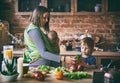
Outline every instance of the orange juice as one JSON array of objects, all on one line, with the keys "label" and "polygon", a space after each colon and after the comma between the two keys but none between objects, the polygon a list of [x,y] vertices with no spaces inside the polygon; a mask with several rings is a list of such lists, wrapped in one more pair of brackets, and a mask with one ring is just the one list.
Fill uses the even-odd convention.
[{"label": "orange juice", "polygon": [[9,60],[12,60],[12,52],[14,51],[10,50],[5,50],[4,53],[5,58]]}]

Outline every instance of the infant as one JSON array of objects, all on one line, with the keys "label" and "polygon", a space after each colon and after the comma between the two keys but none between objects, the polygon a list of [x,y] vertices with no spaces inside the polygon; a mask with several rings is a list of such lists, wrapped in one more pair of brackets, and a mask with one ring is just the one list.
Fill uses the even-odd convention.
[{"label": "infant", "polygon": [[[58,35],[56,31],[53,30],[48,33],[48,38],[50,42],[51,47],[54,49],[54,53],[59,55],[60,51],[59,43],[59,39]],[[62,63],[56,63],[58,62],[51,61],[51,66],[57,67],[62,65],[60,64]]]},{"label": "infant", "polygon": [[53,30],[48,33],[48,38],[50,42],[51,47],[54,49],[54,53],[57,54],[61,53],[60,52],[59,43],[59,39],[58,35],[56,31]]}]

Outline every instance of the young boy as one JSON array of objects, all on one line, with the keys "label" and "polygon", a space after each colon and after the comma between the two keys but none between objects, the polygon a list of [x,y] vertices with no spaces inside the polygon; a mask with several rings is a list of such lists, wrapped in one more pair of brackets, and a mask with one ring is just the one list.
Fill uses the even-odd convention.
[{"label": "young boy", "polygon": [[[81,54],[82,58],[79,60],[81,60],[80,63],[84,68],[84,70],[88,69],[92,69],[96,68],[96,60],[94,56],[92,56],[92,54],[94,50],[94,40],[93,39],[89,37],[84,37],[86,38],[81,39],[80,43],[81,47]],[[76,64],[76,60],[75,57],[69,57],[68,59],[67,57],[67,62],[65,63],[71,64],[72,63]]]},{"label": "young boy", "polygon": [[84,67],[85,68],[89,69],[94,68],[96,68],[96,60],[94,56],[92,56],[92,54],[94,50],[94,40],[93,39],[89,37],[86,37],[82,39],[81,42],[81,52],[83,60],[83,63],[82,63]]}]

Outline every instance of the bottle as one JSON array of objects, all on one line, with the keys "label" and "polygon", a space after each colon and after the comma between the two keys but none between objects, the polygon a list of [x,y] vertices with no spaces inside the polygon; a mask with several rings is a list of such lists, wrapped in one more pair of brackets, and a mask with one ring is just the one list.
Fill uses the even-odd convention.
[{"label": "bottle", "polygon": [[96,4],[94,8],[95,10],[95,12],[100,12],[101,10],[101,4]]},{"label": "bottle", "polygon": [[104,71],[103,65],[100,66],[100,71]]},{"label": "bottle", "polygon": [[2,67],[1,72],[6,71],[6,67],[4,61],[2,61]]},{"label": "bottle", "polygon": [[20,79],[23,75],[23,58],[21,57],[17,59],[17,71],[19,74],[18,78],[19,77]]}]

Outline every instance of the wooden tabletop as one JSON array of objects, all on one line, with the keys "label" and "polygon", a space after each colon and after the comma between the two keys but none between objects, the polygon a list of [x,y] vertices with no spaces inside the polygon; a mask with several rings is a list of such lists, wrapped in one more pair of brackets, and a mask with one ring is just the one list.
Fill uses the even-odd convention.
[{"label": "wooden tabletop", "polygon": [[[62,80],[58,80],[54,77],[55,76],[50,74],[48,75],[47,76],[44,81],[39,81],[34,78],[18,78],[16,81],[12,82],[8,82],[4,81],[0,76],[0,83],[74,83],[72,82],[77,83],[92,83],[93,80],[92,77],[88,79],[84,79],[76,80],[69,79],[64,77],[64,79]],[[97,70],[88,70],[90,71],[86,71],[93,76],[93,72],[95,71],[99,71]]]},{"label": "wooden tabletop", "polygon": [[92,79],[88,79],[74,80],[67,80],[69,79],[58,80],[52,77],[45,77],[47,78],[43,81],[39,81],[35,79],[31,78],[26,78],[18,79],[15,81],[14,82],[10,82],[0,81],[0,83],[74,83],[72,82],[77,83],[92,83]]},{"label": "wooden tabletop", "polygon": [[[92,55],[97,56],[120,56],[120,52],[116,52],[104,51],[94,51]],[[68,56],[72,55],[72,56],[77,54],[81,54],[81,52],[75,51],[62,51],[64,52],[60,52],[60,55],[64,56]],[[13,53],[15,57],[18,57],[23,56],[24,50],[25,49],[17,49],[19,50],[14,50]]]}]

